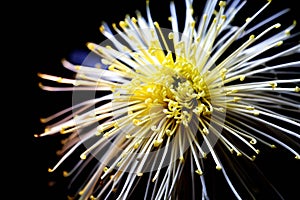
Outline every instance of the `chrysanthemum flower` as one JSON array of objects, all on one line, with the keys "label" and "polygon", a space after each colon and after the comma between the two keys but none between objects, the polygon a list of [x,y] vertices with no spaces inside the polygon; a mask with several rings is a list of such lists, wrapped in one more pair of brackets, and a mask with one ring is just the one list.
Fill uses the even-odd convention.
[{"label": "chrysanthemum flower", "polygon": [[[296,159],[300,159],[297,149],[300,136],[299,103],[300,61],[296,59],[291,61],[271,62],[300,52],[300,45],[289,42],[294,36],[291,31],[297,23],[292,21],[286,28],[274,21],[288,11],[283,10],[259,22],[253,22],[271,4],[270,0],[250,17],[240,26],[230,23],[247,2],[238,0],[226,1],[208,0],[202,14],[194,13],[192,0],[186,0],[185,21],[183,30],[179,29],[174,1],[170,3],[170,29],[163,28],[151,18],[149,0],[146,5],[146,19],[138,11],[136,17],[127,16],[118,24],[113,24],[111,29],[105,22],[100,28],[101,33],[109,39],[103,45],[88,43],[87,47],[101,59],[93,66],[83,65],[74,65],[66,59],[62,61],[63,66],[76,73],[76,77],[72,79],[39,73],[40,78],[71,85],[67,87],[54,87],[41,84],[42,89],[52,91],[72,91],[76,105],[42,120],[45,124],[58,118],[58,121],[46,127],[45,132],[37,136],[47,136],[59,133],[70,135],[63,141],[64,147],[59,153],[63,156],[49,172],[54,171],[71,157],[79,152],[78,161],[71,169],[65,169],[64,176],[72,177],[71,184],[78,189],[72,196],[77,199],[107,199],[111,197],[118,199],[126,199],[135,194],[140,182],[144,185],[145,199],[176,199],[180,197],[182,184],[189,184],[192,199],[209,199],[209,190],[205,172],[213,167],[222,174],[230,189],[237,199],[241,199],[246,192],[254,198],[255,194],[245,180],[246,175],[233,161],[236,156],[242,156],[254,162],[261,149],[278,147],[289,151]],[[76,102],[84,94],[79,91],[89,91],[90,99]]]}]

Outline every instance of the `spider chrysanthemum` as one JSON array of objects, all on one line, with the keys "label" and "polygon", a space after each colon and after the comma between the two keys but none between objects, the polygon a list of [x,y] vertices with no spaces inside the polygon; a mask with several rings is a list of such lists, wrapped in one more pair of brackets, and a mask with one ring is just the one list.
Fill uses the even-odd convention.
[{"label": "spider chrysanthemum", "polygon": [[[110,44],[100,45],[92,43],[86,45],[101,60],[93,66],[75,65],[63,59],[63,66],[75,72],[77,77],[71,79],[39,73],[40,78],[72,85],[68,87],[56,87],[40,85],[43,89],[51,91],[94,91],[93,98],[83,101],[52,116],[41,119],[44,124],[70,113],[46,128],[44,133],[35,136],[46,136],[58,133],[69,134],[68,138],[64,140],[61,160],[48,171],[53,172],[73,155],[78,155],[78,162],[73,168],[65,170],[64,175],[72,178],[71,182],[78,190],[70,196],[76,199],[126,199],[135,194],[139,183],[143,184],[144,199],[176,199],[180,197],[180,187],[187,178],[192,199],[209,199],[205,170],[215,169],[222,174],[230,189],[237,199],[241,199],[245,193],[239,192],[240,182],[250,196],[255,197],[254,193],[244,180],[238,167],[233,164],[227,164],[234,156],[241,156],[253,161],[260,152],[260,147],[274,148],[278,146],[288,151],[299,159],[299,121],[300,61],[296,60],[274,64],[273,60],[278,60],[300,52],[300,45],[289,40],[295,36],[291,32],[296,25],[293,21],[285,27],[274,21],[289,10],[283,10],[259,22],[253,22],[271,4],[270,0],[251,16],[240,26],[231,24],[233,20],[247,2],[238,0],[226,1],[209,0],[206,4],[201,15],[194,13],[192,0],[186,0],[184,27],[180,30],[174,2],[170,3],[170,29],[160,27],[159,22],[153,21],[147,0],[145,19],[138,11],[136,17],[127,16],[118,24],[113,24],[112,29],[105,23],[99,28]],[[238,178],[234,181],[230,178],[234,173]],[[80,179],[82,173],[86,178]],[[284,45],[287,40],[289,45]]]}]

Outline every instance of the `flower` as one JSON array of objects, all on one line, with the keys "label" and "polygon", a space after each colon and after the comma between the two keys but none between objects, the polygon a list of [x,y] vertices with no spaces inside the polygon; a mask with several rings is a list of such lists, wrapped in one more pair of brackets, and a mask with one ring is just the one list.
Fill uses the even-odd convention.
[{"label": "flower", "polygon": [[[193,200],[198,194],[195,184],[201,185],[201,199],[209,199],[209,193],[205,170],[210,170],[213,162],[215,170],[221,172],[230,189],[237,199],[242,199],[245,192],[239,192],[239,181],[251,197],[255,196],[235,159],[235,154],[254,161],[260,152],[259,148],[272,148],[279,147],[285,149],[299,159],[298,146],[300,120],[297,114],[299,110],[299,61],[295,60],[276,64],[272,62],[300,52],[300,44],[294,44],[291,40],[295,35],[290,32],[296,26],[296,21],[285,27],[273,21],[288,11],[283,10],[258,23],[253,22],[271,4],[270,0],[240,26],[231,23],[246,3],[245,1],[207,1],[202,15],[196,20],[192,1],[186,0],[186,12],[184,27],[180,32],[174,1],[170,3],[170,16],[171,30],[163,28],[151,18],[149,0],[146,5],[147,19],[137,12],[137,18],[128,16],[118,24],[111,25],[116,35],[105,22],[100,28],[101,33],[109,39],[102,44],[88,43],[87,47],[92,51],[91,57],[97,55],[101,60],[93,66],[88,65],[89,58],[81,65],[75,65],[66,60],[61,61],[64,67],[76,73],[76,77],[72,79],[45,74],[38,74],[43,79],[71,85],[70,87],[54,87],[40,84],[42,89],[52,91],[73,91],[73,106],[41,120],[44,124],[63,116],[64,118],[46,127],[45,131],[35,137],[54,135],[58,133],[70,135],[63,141],[64,147],[59,153],[63,156],[54,167],[48,170],[53,172],[71,157],[80,151],[80,158],[73,168],[64,172],[64,176],[73,178],[70,184],[79,185],[73,198],[86,199],[105,199],[111,197],[118,199],[126,199],[136,192],[139,182],[145,182],[145,198],[156,199],[176,199],[180,197],[180,188],[185,178],[190,181]],[[81,101],[85,94],[89,99]],[[231,181],[234,174],[238,180]],[[80,91],[89,91],[88,95]],[[80,176],[86,176],[83,182]]]}]

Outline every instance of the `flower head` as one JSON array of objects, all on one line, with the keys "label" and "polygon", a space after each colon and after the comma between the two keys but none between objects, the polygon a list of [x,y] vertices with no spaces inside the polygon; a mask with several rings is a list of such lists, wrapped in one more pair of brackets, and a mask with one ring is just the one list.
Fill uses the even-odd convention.
[{"label": "flower head", "polygon": [[[48,171],[53,171],[74,154],[81,153],[77,163],[72,169],[64,171],[64,175],[74,177],[71,183],[79,181],[79,187],[73,198],[86,199],[103,199],[114,196],[118,199],[126,199],[135,193],[135,189],[140,181],[145,182],[145,199],[175,199],[179,197],[183,176],[189,176],[193,199],[198,194],[195,183],[202,185],[201,195],[202,199],[209,199],[209,190],[206,185],[205,170],[210,170],[212,162],[216,171],[220,171],[232,192],[239,199],[243,198],[231,176],[235,173],[250,195],[254,196],[244,181],[240,170],[230,161],[236,156],[242,156],[253,162],[260,152],[259,147],[274,148],[278,146],[287,150],[299,160],[300,156],[297,151],[299,136],[299,90],[300,74],[295,70],[300,68],[300,60],[292,61],[275,64],[271,62],[300,52],[300,44],[282,46],[295,35],[290,33],[297,23],[293,22],[285,28],[273,21],[288,11],[283,10],[256,24],[253,21],[271,4],[270,0],[251,16],[241,26],[233,25],[232,21],[247,2],[238,0],[228,1],[207,1],[202,15],[196,20],[192,0],[186,0],[185,21],[183,31],[179,27],[174,1],[170,3],[170,19],[171,29],[162,28],[159,23],[152,19],[148,0],[146,7],[147,19],[138,12],[136,17],[127,16],[118,24],[112,24],[113,31],[105,22],[100,28],[101,33],[109,39],[101,44],[88,43],[87,47],[92,51],[91,56],[100,58],[99,62],[88,66],[89,56],[82,65],[75,65],[66,60],[62,61],[63,66],[76,73],[76,77],[71,79],[45,74],[38,74],[41,78],[71,85],[70,87],[53,87],[40,84],[41,88],[50,91],[73,91],[74,106],[41,120],[45,123],[70,113],[62,119],[46,127],[45,132],[37,136],[46,136],[58,133],[69,134],[68,138],[63,141],[64,147],[60,152],[62,156],[59,162]],[[90,169],[83,181],[76,177]],[[83,94],[90,98],[79,102]],[[80,92],[89,90],[89,94]]]}]

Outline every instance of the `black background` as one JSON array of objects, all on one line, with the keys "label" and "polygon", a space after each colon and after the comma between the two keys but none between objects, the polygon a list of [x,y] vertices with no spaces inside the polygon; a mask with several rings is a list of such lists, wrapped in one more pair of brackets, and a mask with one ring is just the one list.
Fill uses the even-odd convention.
[{"label": "black background", "polygon": [[[104,38],[99,31],[102,20],[110,24],[122,20],[127,13],[134,17],[136,8],[145,14],[145,1],[141,0],[134,3],[120,0],[112,1],[100,2],[94,2],[82,1],[65,4],[55,3],[48,1],[25,5],[16,13],[16,17],[10,25],[15,44],[9,52],[11,58],[9,60],[12,71],[15,77],[20,77],[11,92],[19,94],[16,98],[18,105],[14,104],[17,108],[13,115],[13,126],[8,133],[13,136],[13,140],[18,140],[19,148],[17,154],[10,155],[13,159],[13,175],[9,180],[9,195],[16,196],[20,199],[41,199],[62,200],[66,199],[66,184],[60,174],[46,172],[48,168],[54,166],[58,160],[55,151],[61,148],[59,136],[40,138],[34,138],[33,135],[43,132],[44,125],[40,123],[39,119],[54,113],[72,104],[71,93],[54,93],[42,91],[37,85],[41,80],[37,77],[38,72],[62,76],[72,75],[62,67],[60,62],[62,58],[70,58],[71,53],[76,50],[83,51],[87,50],[86,42],[100,43]],[[299,161],[295,162],[293,155],[267,152],[258,162],[265,171],[265,175],[290,199],[296,199],[296,193],[299,198]],[[152,0],[150,5],[154,20],[158,20],[161,26],[168,27],[169,5],[168,0],[163,2]],[[297,1],[292,0],[278,1],[274,0],[268,11],[272,12],[287,7],[291,7],[292,11],[283,21],[288,23],[292,22],[291,16],[299,21],[300,17],[298,10]],[[253,13],[251,11],[263,4],[261,0],[249,1],[254,7],[249,6],[245,12]],[[178,12],[184,10],[184,1],[176,3]]]}]

